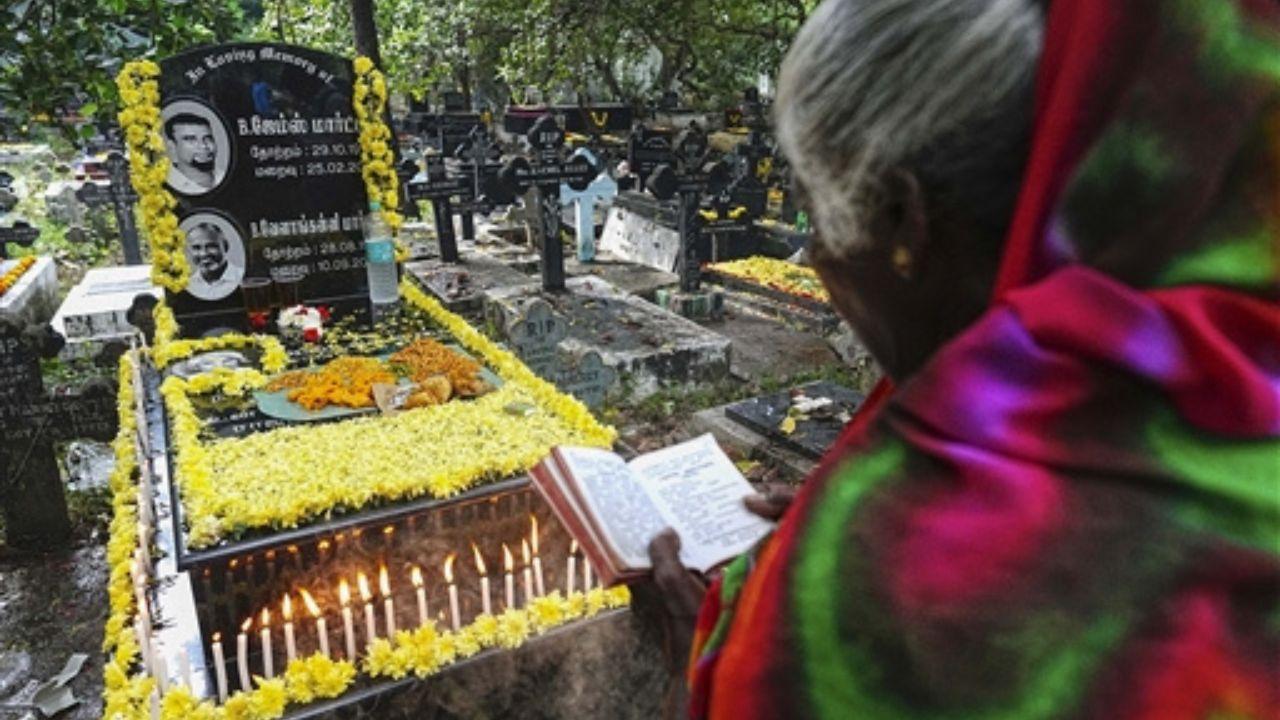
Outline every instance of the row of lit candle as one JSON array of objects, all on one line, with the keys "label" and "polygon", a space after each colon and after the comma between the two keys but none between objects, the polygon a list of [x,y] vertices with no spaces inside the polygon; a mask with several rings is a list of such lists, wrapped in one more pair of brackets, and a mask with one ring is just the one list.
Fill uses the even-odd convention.
[{"label": "row of lit candle", "polygon": [[[531,535],[521,540],[523,595],[526,603],[545,594],[542,562],[538,552],[537,518],[531,515]],[[351,587],[346,578],[341,578],[337,587],[342,619],[345,656],[350,660],[356,658],[356,626]],[[356,585],[363,607],[365,650],[379,637],[375,600],[369,577],[363,572],[356,572]],[[378,589],[382,604],[384,633],[380,637],[393,638],[397,631],[395,606],[388,569],[383,564],[378,571]],[[241,624],[236,643],[237,663],[241,688],[247,691],[252,688],[248,656],[255,615],[251,615]],[[455,632],[461,628],[459,597],[454,571],[458,553],[451,553],[444,560],[442,569],[448,600],[450,625]],[[275,671],[270,608],[264,608],[257,615],[264,677],[271,679]],[[314,620],[318,650],[326,656],[330,656],[328,631],[324,615],[319,605],[306,589],[297,592]],[[297,647],[291,594],[286,594],[280,603],[287,663],[297,658]],[[419,627],[432,623],[422,568],[411,565],[409,576],[416,595]],[[211,639],[219,701],[226,701],[228,687],[221,633],[215,633]],[[492,614],[491,589],[485,560],[474,541],[471,545],[476,569],[480,577],[480,594],[483,614]],[[505,608],[515,608],[515,561],[510,547],[503,542],[504,588]],[[565,593],[574,593],[577,581],[577,544],[574,540],[566,561]],[[582,561],[582,590],[589,590],[593,583],[590,564]]]}]

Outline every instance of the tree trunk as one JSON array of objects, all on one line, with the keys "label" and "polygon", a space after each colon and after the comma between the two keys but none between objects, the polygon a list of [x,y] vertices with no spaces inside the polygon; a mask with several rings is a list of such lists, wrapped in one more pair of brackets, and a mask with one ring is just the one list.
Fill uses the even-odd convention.
[{"label": "tree trunk", "polygon": [[57,461],[51,445],[45,441],[37,441],[34,445],[0,447],[0,510],[3,514],[7,544],[15,549],[42,550],[65,544],[71,533],[71,524]]},{"label": "tree trunk", "polygon": [[377,29],[374,18],[373,0],[351,0],[351,10],[356,51],[358,55],[362,55],[370,58],[376,67],[382,68]]}]

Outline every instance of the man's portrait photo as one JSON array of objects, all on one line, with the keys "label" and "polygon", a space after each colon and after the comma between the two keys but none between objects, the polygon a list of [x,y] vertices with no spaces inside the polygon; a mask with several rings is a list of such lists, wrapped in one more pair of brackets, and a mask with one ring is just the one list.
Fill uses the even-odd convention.
[{"label": "man's portrait photo", "polygon": [[246,254],[242,236],[232,223],[223,216],[211,213],[198,213],[185,218],[180,224],[180,228],[186,235],[186,255],[191,270],[187,291],[199,300],[214,301],[226,298],[237,289],[245,274]]},{"label": "man's portrait photo", "polygon": [[163,130],[162,134],[170,164],[167,183],[174,191],[187,196],[203,195],[217,188],[226,177],[231,157],[230,139],[224,124],[209,107],[192,100],[177,100],[166,105],[162,111]]}]

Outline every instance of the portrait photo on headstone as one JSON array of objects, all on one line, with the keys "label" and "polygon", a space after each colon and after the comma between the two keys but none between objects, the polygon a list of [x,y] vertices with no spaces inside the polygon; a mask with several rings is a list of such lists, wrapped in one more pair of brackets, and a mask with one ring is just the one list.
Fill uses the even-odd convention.
[{"label": "portrait photo on headstone", "polygon": [[217,189],[227,176],[233,154],[232,142],[225,123],[214,109],[202,102],[191,99],[177,99],[166,104],[161,111],[164,144],[171,163],[167,183],[171,189],[185,196],[200,196]]},{"label": "portrait photo on headstone", "polygon": [[179,226],[186,238],[186,256],[192,271],[187,291],[199,300],[211,301],[221,300],[231,295],[239,286],[245,274],[246,258],[243,234],[230,219],[220,213],[205,211],[192,214],[183,219]]}]

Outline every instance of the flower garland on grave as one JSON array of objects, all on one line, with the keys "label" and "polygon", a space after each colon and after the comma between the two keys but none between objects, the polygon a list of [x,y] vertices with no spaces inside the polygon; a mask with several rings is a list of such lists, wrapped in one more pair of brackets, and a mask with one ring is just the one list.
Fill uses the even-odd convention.
[{"label": "flower garland on grave", "polygon": [[[151,358],[157,369],[163,370],[173,363],[201,353],[219,350],[238,350],[256,346],[263,353],[260,362],[263,373],[272,374],[282,371],[288,365],[289,357],[282,343],[274,337],[265,335],[247,335],[236,333],[229,333],[214,337],[196,340],[178,340],[179,327],[171,309],[163,301],[154,306],[153,315],[156,328],[154,345],[151,350]],[[252,379],[246,373],[235,377],[241,380]],[[230,380],[231,376],[224,373],[219,376],[224,380]],[[212,391],[211,387],[205,387],[201,393]]]},{"label": "flower garland on grave", "polygon": [[36,262],[35,256],[28,256],[18,260],[15,266],[0,277],[0,296],[6,294]]},{"label": "flower garland on grave", "polygon": [[153,282],[171,292],[180,292],[186,289],[191,274],[185,252],[185,236],[180,228],[175,209],[178,203],[165,186],[168,176],[170,163],[163,140],[158,79],[161,70],[156,63],[147,60],[127,62],[117,76],[116,81],[123,107],[118,116],[128,146],[131,170],[131,182],[139,197],[138,203],[142,210],[142,223],[150,244]]},{"label": "flower garland on grave", "polygon": [[[611,447],[617,431],[599,423],[581,402],[563,393],[411,283],[404,282],[402,297],[481,359],[505,381],[505,385],[477,399],[422,408],[388,417],[361,417],[341,423],[285,427],[244,437],[202,442],[202,426],[190,396],[219,389],[225,393],[254,390],[258,377],[228,373],[221,377],[167,378],[160,388],[170,415],[178,479],[188,524],[188,544],[194,548],[207,547],[231,535],[251,529],[295,527],[309,519],[338,509],[358,510],[374,503],[424,497],[450,498],[486,480],[529,470],[556,445],[571,444]],[[423,449],[428,463],[404,463],[405,448]],[[174,341],[152,352],[169,360],[174,354],[171,344],[204,341]]]},{"label": "flower garland on grave", "polygon": [[388,95],[385,78],[369,57],[357,56],[353,63],[355,74],[353,89],[353,106],[359,126],[359,142],[361,150],[362,173],[369,202],[379,202],[383,218],[396,238],[397,260],[404,261],[409,253],[397,238],[405,218],[398,212],[400,201],[399,179],[395,171],[395,161],[391,146],[392,132],[384,120]]},{"label": "flower garland on grave", "polygon": [[825,303],[830,301],[830,297],[821,280],[813,269],[782,260],[759,256],[743,259],[707,265],[707,269],[720,274],[756,283],[782,292]]}]

